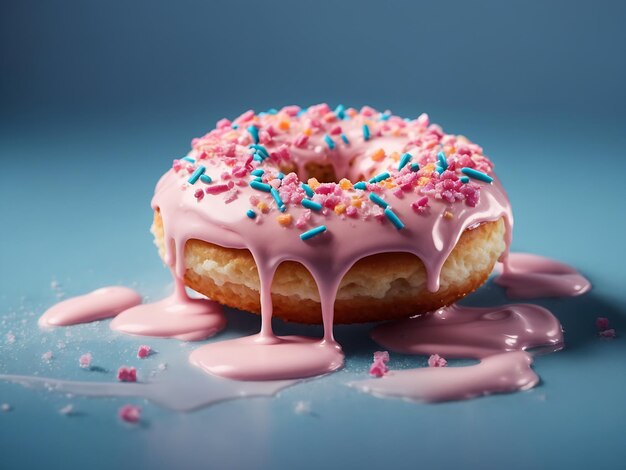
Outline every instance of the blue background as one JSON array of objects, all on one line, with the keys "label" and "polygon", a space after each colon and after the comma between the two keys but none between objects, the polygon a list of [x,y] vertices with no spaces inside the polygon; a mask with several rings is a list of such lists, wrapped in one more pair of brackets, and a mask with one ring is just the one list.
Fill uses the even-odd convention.
[{"label": "blue background", "polygon": [[[66,295],[76,295],[112,283],[134,284],[144,294],[157,297],[170,283],[151,243],[149,202],[156,179],[188,148],[190,139],[208,130],[220,117],[295,103],[368,104],[410,117],[426,111],[449,132],[462,133],[483,145],[509,191],[516,217],[513,249],[551,256],[578,267],[593,281],[594,291],[580,298],[540,301],[558,315],[566,330],[567,350],[537,359],[536,368],[544,383],[529,392],[433,406],[377,399],[343,386],[350,379],[364,377],[374,345],[367,337],[368,326],[337,329],[348,356],[345,371],[283,391],[277,398],[231,401],[187,415],[143,403],[145,424],[136,428],[120,425],[114,413],[126,400],[71,399],[0,382],[0,401],[14,405],[11,413],[0,413],[0,468],[111,468],[143,464],[156,468],[202,466],[220,468],[318,468],[325,464],[347,468],[416,467],[515,468],[624,468],[626,457],[626,347],[622,338],[604,342],[595,336],[594,318],[607,315],[619,333],[625,331],[626,300],[623,244],[626,155],[626,4],[622,2],[419,2],[322,1],[316,2],[88,1],[2,1],[0,5],[0,373],[18,373],[90,380],[113,380],[113,369],[128,359],[141,340],[112,335],[106,323],[43,334],[36,328],[36,317],[56,300],[50,281],[59,280]],[[137,365],[144,374],[162,360],[182,369],[188,347],[169,341],[149,340],[160,354]],[[77,356],[90,349],[108,372],[85,376],[76,366]],[[481,305],[506,302],[501,290],[490,282],[466,302]],[[259,327],[256,317],[232,312],[230,332],[253,332]],[[396,357],[393,367],[423,365],[424,358]],[[60,416],[57,410],[71,401],[80,413],[73,418]],[[294,414],[295,402],[311,401],[312,415]],[[41,362],[40,355],[50,348],[56,353],[51,365]],[[15,345],[5,342],[9,330],[16,335]],[[303,331],[299,327],[276,325],[285,331]]]}]

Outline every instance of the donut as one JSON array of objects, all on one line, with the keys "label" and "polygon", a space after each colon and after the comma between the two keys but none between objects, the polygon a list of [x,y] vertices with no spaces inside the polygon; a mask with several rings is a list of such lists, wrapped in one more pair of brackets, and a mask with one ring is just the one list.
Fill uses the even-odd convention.
[{"label": "donut", "polygon": [[152,202],[154,217],[152,232],[161,257],[186,286],[226,306],[294,322],[314,324],[360,323],[408,317],[449,305],[483,285],[498,260],[505,260],[510,244],[513,220],[508,198],[482,148],[461,135],[446,134],[424,114],[411,120],[367,107],[358,109],[321,104],[304,108],[290,106],[259,113],[249,110],[233,120],[223,119],[208,134],[193,140],[187,156],[177,159],[158,182]]}]

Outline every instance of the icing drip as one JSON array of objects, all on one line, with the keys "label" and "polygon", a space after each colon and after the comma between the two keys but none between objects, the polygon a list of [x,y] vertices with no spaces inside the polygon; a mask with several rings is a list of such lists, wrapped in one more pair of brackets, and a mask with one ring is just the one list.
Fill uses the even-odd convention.
[{"label": "icing drip", "polygon": [[503,272],[494,279],[496,283],[506,288],[506,292],[509,297],[521,299],[532,298],[577,296],[588,292],[591,288],[591,283],[575,269],[565,264],[537,255],[522,253],[511,253],[505,263]]},{"label": "icing drip", "polygon": [[425,368],[393,371],[381,378],[354,382],[349,384],[361,390],[379,396],[399,397],[421,401],[441,401],[465,399],[484,395],[530,389],[540,381],[531,368],[532,358],[525,350],[542,346],[553,352],[563,347],[563,335],[560,323],[548,310],[538,306],[527,304],[514,304],[490,308],[474,308],[455,305],[413,318],[380,326],[372,330],[372,338],[383,346],[397,352],[429,355],[434,353],[451,358],[472,358],[482,360],[479,364],[465,367]]},{"label": "icing drip", "polygon": [[158,302],[135,306],[123,312],[113,319],[110,325],[111,329],[134,335],[138,335],[174,338],[185,341],[198,341],[213,336],[225,327],[226,321],[221,305],[210,300],[189,298],[181,281],[176,278],[175,290],[172,295]]},{"label": "icing drip", "polygon": [[118,286],[111,286],[98,289],[85,295],[70,298],[56,304],[46,311],[39,319],[39,325],[43,327],[58,326],[66,326],[100,320],[116,316],[120,312],[135,306],[142,302],[141,296],[130,288]]}]

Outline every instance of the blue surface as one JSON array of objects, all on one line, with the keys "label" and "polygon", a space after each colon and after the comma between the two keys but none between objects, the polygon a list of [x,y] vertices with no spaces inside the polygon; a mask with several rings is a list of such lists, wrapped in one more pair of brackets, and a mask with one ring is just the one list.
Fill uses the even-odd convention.
[{"label": "blue surface", "polygon": [[[580,298],[539,301],[557,315],[566,329],[567,349],[535,360],[542,384],[531,391],[464,402],[429,405],[378,399],[346,387],[345,382],[365,375],[375,345],[368,338],[369,325],[336,329],[348,357],[344,371],[283,390],[278,397],[230,401],[192,413],[175,413],[138,399],[98,399],[72,398],[0,382],[0,403],[11,403],[14,411],[0,414],[0,468],[225,468],[318,469],[326,465],[345,468],[624,468],[626,464],[626,344],[622,336],[611,342],[597,338],[594,318],[606,315],[621,336],[626,330],[626,299],[623,245],[626,159],[626,34],[623,26],[626,4],[620,1],[572,2],[429,2],[321,1],[306,5],[280,0],[262,2],[184,1],[36,2],[25,0],[0,3],[0,373],[32,374],[78,380],[112,380],[120,364],[136,365],[144,378],[162,361],[171,365],[165,374],[186,368],[186,355],[193,345],[112,335],[106,322],[43,333],[36,327],[36,318],[57,299],[50,282],[56,280],[67,297],[112,284],[128,284],[154,299],[164,293],[171,282],[151,243],[149,202],[155,182],[175,157],[187,151],[190,139],[208,130],[221,117],[293,103],[368,104],[412,117],[426,111],[449,132],[462,133],[485,147],[510,195],[516,218],[513,248],[553,257],[577,267],[590,278],[595,288]],[[231,311],[226,336],[257,331],[259,318]],[[126,401],[142,405],[144,425],[132,427],[120,423],[115,412]],[[465,302],[479,306],[506,302],[501,289],[490,282]],[[90,350],[102,372],[85,372],[76,366],[79,355]],[[423,365],[426,358],[392,355],[391,367]],[[143,362],[133,358],[137,346],[145,341],[159,352]],[[319,329],[276,324],[277,331],[320,333]],[[293,407],[300,400],[311,402],[312,414],[296,415]],[[58,409],[74,403],[77,416],[61,416]],[[49,365],[40,356],[49,349],[56,355]],[[9,330],[17,336],[14,345],[6,342]]]}]

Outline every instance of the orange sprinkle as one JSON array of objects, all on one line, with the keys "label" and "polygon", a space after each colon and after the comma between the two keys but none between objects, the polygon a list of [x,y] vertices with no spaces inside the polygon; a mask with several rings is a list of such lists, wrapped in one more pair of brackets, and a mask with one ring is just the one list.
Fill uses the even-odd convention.
[{"label": "orange sprinkle", "polygon": [[267,213],[269,211],[269,207],[268,206],[265,202],[262,201],[257,204],[257,208],[263,213]]},{"label": "orange sprinkle", "polygon": [[320,186],[320,182],[315,178],[309,178],[307,182],[310,187],[314,190],[315,190]]},{"label": "orange sprinkle", "polygon": [[339,185],[343,190],[347,190],[351,189],[353,185],[352,185],[351,181],[345,178],[342,178],[339,183]]},{"label": "orange sprinkle", "polygon": [[417,182],[418,185],[421,186],[425,186],[430,180],[430,178],[426,177],[420,177]]},{"label": "orange sprinkle", "polygon": [[277,220],[279,224],[285,227],[290,225],[292,222],[292,216],[289,214],[282,214],[278,216],[277,216],[276,220]]},{"label": "orange sprinkle", "polygon": [[306,128],[303,132],[305,135],[310,136],[312,135],[312,129],[310,128]]},{"label": "orange sprinkle", "polygon": [[351,117],[353,117],[357,115],[357,110],[353,108],[348,108],[345,112]]},{"label": "orange sprinkle", "polygon": [[290,122],[286,120],[281,120],[278,125],[278,127],[282,130],[289,130],[290,126]]},{"label": "orange sprinkle", "polygon": [[360,197],[356,196],[355,196],[351,202],[351,205],[355,207],[360,208],[362,205],[362,200]]},{"label": "orange sprinkle", "polygon": [[380,148],[376,150],[375,150],[371,157],[372,159],[373,160],[379,162],[383,160],[386,156],[384,149]]},{"label": "orange sprinkle", "polygon": [[449,211],[445,211],[443,215],[444,218],[446,219],[450,219],[454,218],[454,214],[453,213]]},{"label": "orange sprinkle", "polygon": [[392,152],[394,153],[391,153],[390,158],[394,161],[398,162],[400,159],[400,153],[396,152]]},{"label": "orange sprinkle", "polygon": [[336,120],[337,118],[337,117],[334,112],[329,112],[322,118],[327,122],[332,122]]},{"label": "orange sprinkle", "polygon": [[347,207],[343,204],[339,204],[335,206],[334,211],[335,213],[339,215],[345,212],[346,208]]}]

